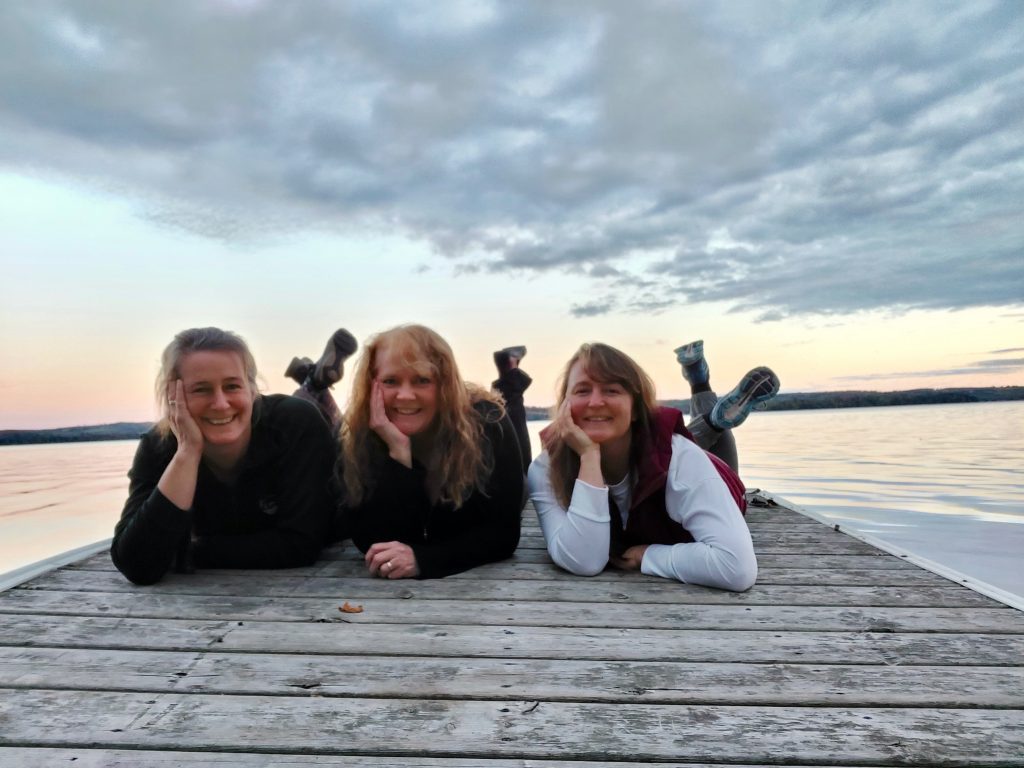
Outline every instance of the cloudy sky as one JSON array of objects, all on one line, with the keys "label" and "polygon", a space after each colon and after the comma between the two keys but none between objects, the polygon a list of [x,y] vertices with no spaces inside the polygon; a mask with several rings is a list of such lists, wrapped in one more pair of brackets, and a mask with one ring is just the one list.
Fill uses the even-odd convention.
[{"label": "cloudy sky", "polygon": [[1024,384],[1024,4],[1017,2],[514,2],[121,2],[36,0],[0,6],[0,357],[0,429],[151,419],[153,378],[160,350],[181,327],[214,324],[240,331],[253,346],[269,392],[289,389],[281,373],[293,354],[316,356],[333,328],[346,326],[361,340],[398,322],[426,322],[450,339],[468,379],[490,381],[492,349],[526,343],[531,405],[549,405],[558,368],[582,340],[602,340],[624,348],[651,371],[664,398],[686,395],[671,349],[702,336],[719,390],[757,363],[775,366],[787,391]]}]

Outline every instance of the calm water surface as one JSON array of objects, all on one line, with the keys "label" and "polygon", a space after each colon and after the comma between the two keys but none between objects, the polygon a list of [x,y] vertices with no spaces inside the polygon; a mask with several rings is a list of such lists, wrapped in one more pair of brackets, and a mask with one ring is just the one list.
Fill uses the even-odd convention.
[{"label": "calm water surface", "polygon": [[21,446],[0,446],[0,574],[74,548],[110,537],[127,495],[127,473],[137,444],[137,440]]},{"label": "calm water surface", "polygon": [[[741,453],[741,474],[748,487],[758,487],[912,552],[1024,597],[1024,402],[974,404],[755,413],[735,432]],[[137,442],[116,442],[0,447],[0,573],[111,535],[127,491],[127,472]],[[542,422],[530,422],[536,455]]]}]

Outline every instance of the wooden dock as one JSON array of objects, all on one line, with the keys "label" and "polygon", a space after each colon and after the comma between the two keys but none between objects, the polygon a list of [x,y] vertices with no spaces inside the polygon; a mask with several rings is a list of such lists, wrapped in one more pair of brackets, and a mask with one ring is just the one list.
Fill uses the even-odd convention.
[{"label": "wooden dock", "polygon": [[[566,575],[549,562],[532,511],[524,513],[524,538],[514,559],[443,580],[391,582],[368,577],[351,545],[333,549],[314,567],[285,571],[216,571],[169,577],[154,587],[134,587],[115,572],[106,553],[55,571],[0,594],[0,767],[117,766],[583,766],[667,763],[674,765],[1024,766],[1024,614],[780,506],[753,508],[748,516],[761,568],[757,585],[746,594],[733,594],[610,570],[592,579]],[[344,602],[363,607],[362,613],[340,613]]]}]

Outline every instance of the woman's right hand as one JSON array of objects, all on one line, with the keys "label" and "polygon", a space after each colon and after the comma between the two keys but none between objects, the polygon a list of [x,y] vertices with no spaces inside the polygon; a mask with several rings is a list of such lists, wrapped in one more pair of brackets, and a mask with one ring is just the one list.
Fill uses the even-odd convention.
[{"label": "woman's right hand", "polygon": [[179,378],[168,389],[168,420],[171,430],[177,441],[177,450],[161,476],[157,486],[161,493],[179,509],[188,510],[193,504],[204,441],[200,427],[188,410],[183,384]]},{"label": "woman's right hand", "polygon": [[410,438],[399,430],[390,420],[387,415],[384,403],[383,390],[379,381],[375,379],[371,390],[369,427],[384,441],[392,458],[407,467],[412,468],[412,455]]},{"label": "woman's right hand", "polygon": [[579,426],[572,419],[569,398],[563,401],[551,423],[540,432],[541,443],[545,450],[549,450],[549,444],[559,440],[563,441],[567,446],[581,457],[586,453],[593,451],[600,452],[599,444],[593,442]]},{"label": "woman's right hand", "polygon": [[592,440],[572,419],[570,404],[567,398],[559,408],[553,421],[540,434],[543,447],[550,454],[554,443],[561,440],[580,457],[579,479],[594,487],[606,487],[602,473],[600,445]]}]

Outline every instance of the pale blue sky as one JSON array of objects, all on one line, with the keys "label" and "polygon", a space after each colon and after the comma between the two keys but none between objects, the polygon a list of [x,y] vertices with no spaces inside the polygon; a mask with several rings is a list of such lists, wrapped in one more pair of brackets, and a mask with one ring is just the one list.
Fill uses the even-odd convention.
[{"label": "pale blue sky", "polygon": [[182,327],[217,323],[249,338],[272,392],[289,388],[281,373],[293,354],[316,356],[333,328],[346,325],[360,340],[397,322],[424,322],[451,340],[467,378],[489,382],[493,348],[525,342],[533,405],[549,404],[556,371],[581,340],[602,340],[623,347],[649,369],[665,398],[686,395],[670,350],[695,337],[705,338],[716,383],[724,390],[752,364],[772,364],[787,390],[1024,384],[1024,51],[1024,6],[1016,2],[901,3],[701,2],[332,3],[206,2],[118,4],[49,1],[0,8],[0,250],[4,277],[0,295],[0,429],[150,419],[151,383],[160,349]]}]

